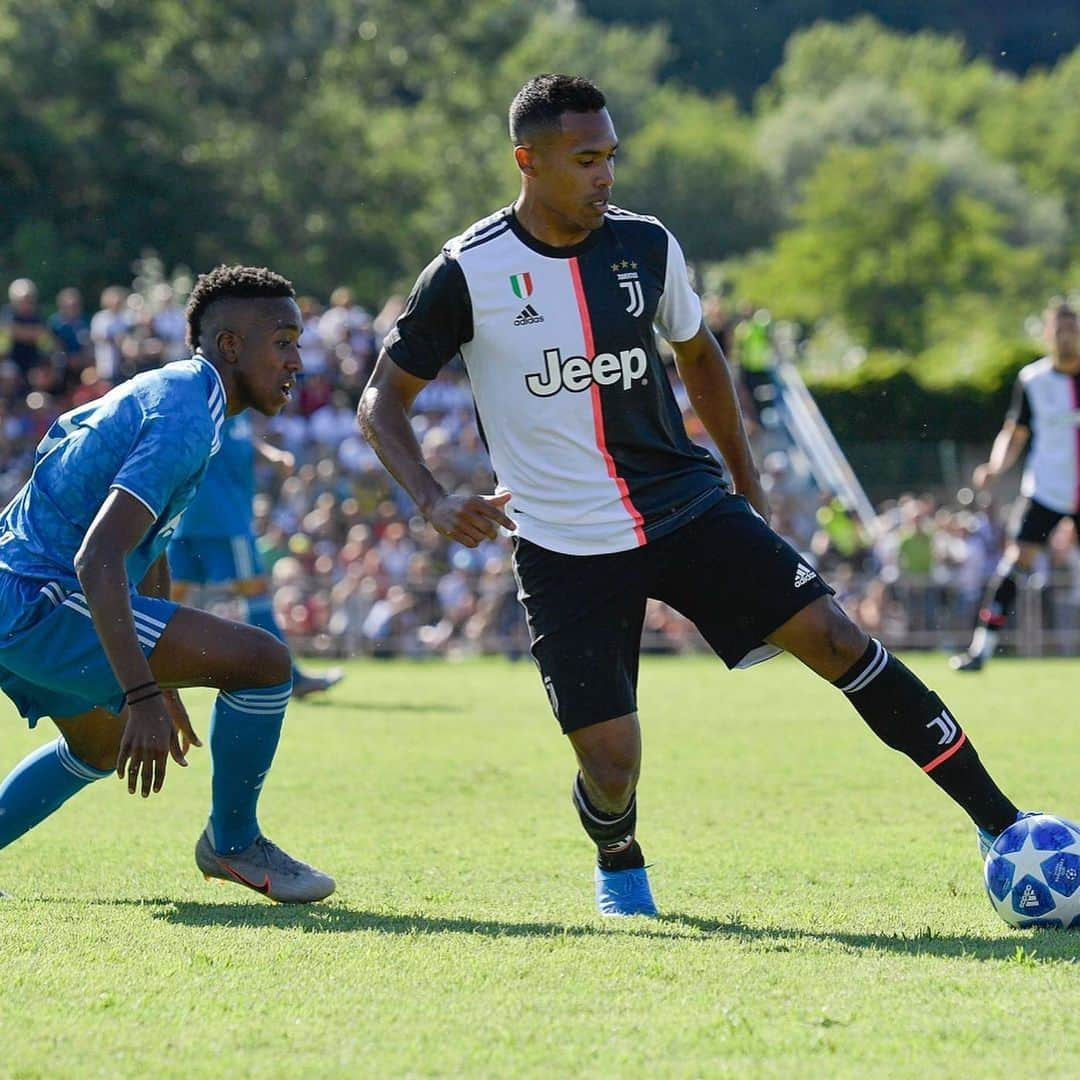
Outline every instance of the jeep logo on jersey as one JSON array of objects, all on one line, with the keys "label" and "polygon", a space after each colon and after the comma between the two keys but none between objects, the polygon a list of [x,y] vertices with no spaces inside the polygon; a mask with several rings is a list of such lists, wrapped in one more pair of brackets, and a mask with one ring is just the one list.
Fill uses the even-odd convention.
[{"label": "jeep logo on jersey", "polygon": [[514,295],[520,299],[525,299],[532,295],[533,291],[533,284],[530,272],[527,272],[519,274],[511,275],[509,279]]},{"label": "jeep logo on jersey", "polygon": [[617,356],[612,353],[598,353],[591,362],[584,356],[571,356],[563,360],[559,348],[544,350],[545,371],[525,376],[527,388],[533,394],[540,397],[552,396],[564,388],[575,393],[588,389],[591,385],[612,386],[621,383],[623,390],[629,390],[635,380],[643,379],[647,369],[647,355],[642,348],[623,349]]}]

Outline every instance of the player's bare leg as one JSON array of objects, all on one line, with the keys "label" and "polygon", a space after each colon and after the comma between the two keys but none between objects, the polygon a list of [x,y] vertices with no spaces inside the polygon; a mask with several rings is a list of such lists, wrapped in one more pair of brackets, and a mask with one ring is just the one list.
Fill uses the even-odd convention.
[{"label": "player's bare leg", "polygon": [[850,620],[831,596],[824,596],[805,607],[768,637],[769,643],[776,645],[795,656],[823,678],[833,682],[851,668],[865,652],[870,640],[867,633]]},{"label": "player's bare leg", "polygon": [[291,664],[288,648],[266,631],[192,608],[180,607],[169,621],[149,659],[152,672],[162,687],[205,686],[227,691],[276,685],[289,680]]},{"label": "player's bare leg", "polygon": [[995,836],[1016,820],[1019,811],[990,778],[965,732],[935,692],[927,688],[908,668],[850,620],[831,596],[820,597],[771,634],[768,640],[789,652],[840,689],[874,732],[887,745],[907,755],[971,817],[982,833]]},{"label": "player's bare leg", "polygon": [[640,772],[641,754],[641,732],[637,714],[633,713],[571,732],[568,737],[577,757],[584,790],[591,804],[605,813],[616,814],[623,812],[634,795]]},{"label": "player's bare leg", "polygon": [[54,718],[53,722],[60,732],[72,753],[81,761],[102,772],[111,773],[115,768],[121,740],[126,720],[126,709],[120,715],[104,708],[96,708],[79,715],[62,718]]},{"label": "player's bare leg", "polygon": [[656,915],[656,908],[652,897],[641,849],[636,839],[636,789],[641,763],[641,734],[637,713],[632,713],[572,731],[568,736],[577,756],[579,769],[572,791],[572,799],[584,829],[597,846],[598,856],[595,878],[597,905],[603,915]]}]

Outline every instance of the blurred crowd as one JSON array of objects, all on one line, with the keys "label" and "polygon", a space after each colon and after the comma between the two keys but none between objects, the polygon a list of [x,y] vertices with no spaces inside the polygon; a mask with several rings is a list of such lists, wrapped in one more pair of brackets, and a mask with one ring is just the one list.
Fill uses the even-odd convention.
[{"label": "blurred crowd", "polygon": [[[528,637],[516,598],[508,537],[471,549],[446,542],[420,517],[404,492],[389,478],[355,426],[355,408],[384,337],[403,308],[403,297],[391,296],[377,312],[365,310],[343,286],[325,303],[301,296],[303,373],[299,391],[285,412],[264,424],[260,434],[294,454],[298,467],[284,479],[269,465],[259,471],[254,523],[282,624],[302,651],[342,655],[527,654]],[[834,497],[820,495],[792,448],[778,448],[760,420],[770,381],[770,319],[751,308],[728,315],[717,298],[706,297],[705,316],[730,354],[739,360],[740,390],[778,529],[819,566],[836,589],[839,600],[867,629],[894,644],[950,646],[967,638],[984,581],[1002,551],[1003,531],[996,509],[973,498],[943,506],[930,495],[905,494],[884,504],[871,530]],[[187,354],[182,300],[187,282],[167,281],[151,261],[131,287],[107,287],[91,313],[77,288],[64,288],[46,308],[30,279],[12,281],[0,319],[0,505],[5,504],[27,478],[37,442],[60,412],[101,395],[122,380]],[[428,461],[446,490],[490,491],[494,479],[476,428],[472,398],[464,370],[456,361],[418,397],[412,423]],[[655,603],[648,612],[644,645],[650,651],[678,652],[702,647],[695,630],[674,611]],[[1046,571],[1080,583],[1076,545],[1062,532],[1052,545]],[[710,444],[671,365],[668,369],[692,439]],[[1061,593],[1060,603],[1080,605],[1080,584]],[[957,628],[953,640],[941,639],[947,628]]]}]

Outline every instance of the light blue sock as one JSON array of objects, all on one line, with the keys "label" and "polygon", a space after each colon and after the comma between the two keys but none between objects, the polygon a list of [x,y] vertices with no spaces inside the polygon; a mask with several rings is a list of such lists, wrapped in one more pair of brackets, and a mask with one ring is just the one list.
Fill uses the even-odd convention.
[{"label": "light blue sock", "polygon": [[113,770],[97,770],[74,756],[64,738],[59,739],[40,747],[21,761],[0,785],[0,849],[5,847],[47,818],[76,793],[94,781],[112,775]]},{"label": "light blue sock", "polygon": [[232,854],[247,848],[259,834],[256,809],[262,785],[274,758],[292,686],[291,681],[269,687],[219,693],[212,710],[209,731],[209,742],[212,766],[212,805],[210,818],[211,838],[214,849],[220,854]]},{"label": "light blue sock", "polygon": [[[274,613],[272,599],[269,592],[258,596],[247,598],[247,622],[251,625],[266,630],[286,645],[289,645]],[[292,678],[295,683],[300,677],[300,673],[294,662],[292,669]]]}]

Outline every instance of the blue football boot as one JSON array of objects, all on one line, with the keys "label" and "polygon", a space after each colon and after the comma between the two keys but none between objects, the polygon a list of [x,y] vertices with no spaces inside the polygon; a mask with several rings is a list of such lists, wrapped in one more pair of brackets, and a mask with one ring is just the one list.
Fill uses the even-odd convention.
[{"label": "blue football boot", "polygon": [[595,870],[595,885],[597,905],[600,913],[605,916],[657,916],[657,909],[652,896],[646,868],[619,870],[605,870],[597,866]]},{"label": "blue football boot", "polygon": [[[978,844],[980,855],[984,862],[989,852],[997,837],[986,830],[976,827]],[[1018,811],[1016,819],[1018,821],[1024,818],[1034,816],[1039,816],[1040,812],[1030,812]]]}]

